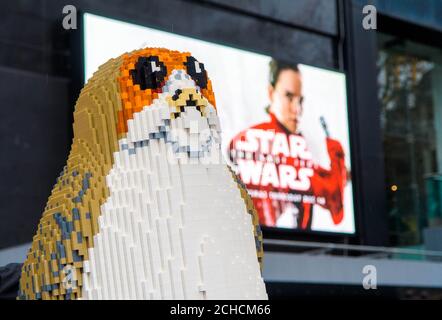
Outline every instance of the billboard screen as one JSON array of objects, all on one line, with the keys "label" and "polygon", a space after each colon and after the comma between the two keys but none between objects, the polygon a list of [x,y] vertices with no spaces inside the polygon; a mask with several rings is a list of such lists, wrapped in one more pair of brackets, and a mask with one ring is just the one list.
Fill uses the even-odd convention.
[{"label": "billboard screen", "polygon": [[189,52],[203,63],[212,81],[218,114],[221,122],[223,150],[226,162],[235,170],[251,195],[263,226],[296,230],[350,234],[355,233],[355,224],[352,185],[345,74],[289,61],[278,61],[268,56],[179,35],[86,13],[83,18],[84,44],[85,82],[106,61],[123,53],[144,47],[160,47]]}]

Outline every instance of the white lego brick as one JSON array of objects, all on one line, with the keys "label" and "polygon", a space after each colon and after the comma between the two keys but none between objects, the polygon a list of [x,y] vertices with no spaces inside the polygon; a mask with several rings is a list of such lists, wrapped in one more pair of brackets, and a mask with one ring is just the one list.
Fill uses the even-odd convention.
[{"label": "white lego brick", "polygon": [[[102,278],[103,297],[106,299],[111,299],[114,297],[113,292],[112,282],[109,278],[112,271],[112,266],[110,260],[109,262],[110,256],[110,251],[108,245],[105,245],[102,237],[102,233],[98,233],[94,238],[95,247],[93,248],[94,252],[97,248],[101,251],[100,262],[100,270],[98,270],[98,274],[100,274]],[[101,232],[105,231],[101,228]]]},{"label": "white lego brick", "polygon": [[139,131],[135,129],[134,119],[129,119],[127,122],[128,130],[127,137],[130,142],[133,142],[138,140],[139,138],[137,135],[137,131]]},{"label": "white lego brick", "polygon": [[149,134],[152,133],[154,133],[156,129],[155,130],[155,126],[152,112],[152,108],[147,108],[145,111],[145,118],[147,125],[147,130]]},{"label": "white lego brick", "polygon": [[198,120],[190,120],[189,122],[189,126],[190,134],[198,134],[199,132],[199,127],[198,123],[199,124]]},{"label": "white lego brick", "polygon": [[144,233],[142,229],[142,223],[138,223],[137,226],[138,234],[137,245],[134,249],[134,255],[133,259],[136,259],[137,271],[139,275],[139,279],[145,281],[149,279],[150,270],[149,267],[149,262],[147,254],[147,250]]},{"label": "white lego brick", "polygon": [[150,298],[149,292],[147,284],[147,281],[143,280],[142,282],[141,280],[142,294],[142,298],[140,299],[145,300],[149,300]]},{"label": "white lego brick", "polygon": [[143,119],[144,115],[143,112],[138,112],[134,114],[134,125],[136,141],[146,140],[144,139],[146,139],[143,123]]},{"label": "white lego brick", "polygon": [[94,248],[89,248],[89,256],[94,256],[96,262],[92,266],[91,276],[93,277],[93,289],[96,289],[100,291],[108,291],[107,284],[102,273],[105,273],[103,248],[100,242],[96,238],[97,236],[94,237]]},{"label": "white lego brick", "polygon": [[113,233],[107,231],[110,229],[103,229],[101,234],[103,238],[102,242],[104,245],[105,251],[105,255],[108,260],[106,263],[106,271],[104,275],[106,279],[109,292],[105,292],[110,299],[116,299],[121,296],[120,292],[116,286],[119,282],[117,273],[118,271],[118,262],[119,258],[115,247],[115,243],[116,243],[113,239]]},{"label": "white lego brick", "polygon": [[140,114],[140,124],[141,136],[140,136],[142,140],[148,140],[150,131],[149,126],[148,113],[149,113],[148,109],[143,109],[142,113],[141,111]]},{"label": "white lego brick", "polygon": [[170,111],[168,106],[167,105],[165,106],[160,107],[160,116],[162,120],[168,120],[172,119],[170,117]]},{"label": "white lego brick", "polygon": [[132,259],[131,248],[134,246],[130,245],[130,241],[128,236],[123,236],[124,250],[124,254],[126,258],[125,260],[125,264],[124,266],[126,271],[125,278],[127,285],[128,291],[126,300],[127,299],[136,299],[136,282],[137,284],[136,278],[138,274],[136,270],[135,263]]}]

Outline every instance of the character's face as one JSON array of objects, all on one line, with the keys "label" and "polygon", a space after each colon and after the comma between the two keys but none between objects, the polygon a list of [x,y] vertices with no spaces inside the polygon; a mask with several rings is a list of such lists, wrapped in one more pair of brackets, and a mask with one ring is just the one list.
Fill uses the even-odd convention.
[{"label": "character's face", "polygon": [[[188,54],[158,49],[158,52],[148,52],[132,59],[122,71],[122,76],[120,80],[121,94],[124,108],[121,116],[119,115],[119,130],[127,132],[128,147],[143,146],[153,139],[163,139],[171,145],[174,153],[195,158],[203,157],[214,143],[218,144],[220,127],[214,104],[214,99],[210,80],[203,64]],[[123,118],[122,125],[120,125],[120,118]],[[127,128],[123,127],[126,121]]]},{"label": "character's face", "polygon": [[302,114],[302,83],[301,74],[290,69],[286,69],[281,71],[276,82],[275,86],[269,86],[270,109],[275,115],[279,122],[281,122],[289,131],[294,133],[298,130],[300,118]]}]

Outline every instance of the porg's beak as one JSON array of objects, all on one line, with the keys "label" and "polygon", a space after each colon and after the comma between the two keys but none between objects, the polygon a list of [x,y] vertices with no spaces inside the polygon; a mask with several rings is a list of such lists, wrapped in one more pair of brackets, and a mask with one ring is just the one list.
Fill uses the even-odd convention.
[{"label": "porg's beak", "polygon": [[181,114],[188,111],[190,112],[195,111],[200,112],[201,116],[205,116],[205,109],[209,103],[196,88],[184,88],[175,90],[174,96],[168,96],[167,99],[171,112],[171,119],[175,119],[181,116]]}]

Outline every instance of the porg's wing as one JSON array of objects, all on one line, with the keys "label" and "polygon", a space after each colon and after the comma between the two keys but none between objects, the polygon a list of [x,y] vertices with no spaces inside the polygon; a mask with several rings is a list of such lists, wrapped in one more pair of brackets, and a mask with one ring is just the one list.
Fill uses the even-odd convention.
[{"label": "porg's wing", "polygon": [[88,259],[88,248],[93,247],[93,235],[98,232],[98,217],[100,213],[100,207],[108,195],[105,178],[112,165],[112,153],[118,149],[117,111],[122,109],[117,88],[121,62],[121,58],[110,60],[99,69],[84,87],[76,104],[74,115],[74,137],[67,163],[57,181],[48,200],[26,259],[22,269],[18,299],[76,299],[81,297],[83,262]]},{"label": "porg's wing", "polygon": [[240,191],[242,199],[244,200],[247,211],[252,217],[252,221],[253,225],[256,248],[257,258],[260,265],[261,273],[263,269],[263,258],[264,254],[263,247],[263,237],[259,222],[259,218],[255,207],[254,206],[253,201],[247,191],[246,187],[240,179],[230,167],[229,168],[233,178],[236,182]]}]

